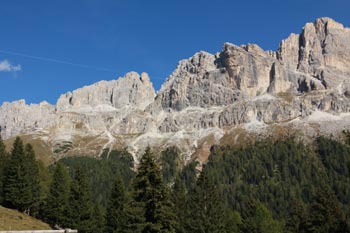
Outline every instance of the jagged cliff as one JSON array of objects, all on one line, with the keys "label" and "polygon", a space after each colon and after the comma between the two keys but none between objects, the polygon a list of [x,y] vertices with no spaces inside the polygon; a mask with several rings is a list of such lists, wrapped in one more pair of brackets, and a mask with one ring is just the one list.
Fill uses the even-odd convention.
[{"label": "jagged cliff", "polygon": [[210,145],[229,140],[236,141],[242,134],[237,133],[237,129],[242,129],[246,132],[266,135],[273,132],[272,128],[278,127],[295,129],[305,136],[310,136],[320,133],[336,133],[344,129],[350,128],[350,83],[350,29],[329,18],[321,18],[312,23],[307,23],[300,34],[292,34],[281,42],[278,51],[265,51],[257,45],[251,44],[238,46],[225,42],[222,52],[211,54],[202,51],[181,62],[156,94],[147,73],[139,74],[132,72],[114,81],[102,81],[62,95],[54,106],[44,102],[37,105],[26,105],[24,100],[3,104],[0,108],[0,124],[4,138],[25,134],[43,140],[52,149],[53,155],[57,157],[73,154],[97,155],[117,147],[125,147],[136,156],[148,146],[157,147],[177,146],[183,153],[184,159],[188,159],[194,154],[204,161]]}]

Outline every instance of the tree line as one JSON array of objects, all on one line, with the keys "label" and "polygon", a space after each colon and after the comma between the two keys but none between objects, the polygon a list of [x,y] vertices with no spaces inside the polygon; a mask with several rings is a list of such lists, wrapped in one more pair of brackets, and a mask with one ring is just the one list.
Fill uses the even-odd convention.
[{"label": "tree line", "polygon": [[136,172],[133,171],[134,164],[131,156],[126,150],[114,151],[110,156],[104,155],[98,159],[83,157],[64,158],[47,168],[39,161],[35,161],[35,153],[30,145],[24,145],[20,138],[16,139],[10,152],[6,152],[4,144],[0,138],[0,204],[6,207],[13,208],[44,220],[53,227],[74,228],[83,233],[100,232],[231,232],[249,233],[254,232],[268,233],[283,232],[349,232],[350,210],[350,153],[349,140],[341,142],[332,138],[318,137],[313,144],[306,145],[294,138],[288,138],[276,140],[267,139],[239,147],[213,146],[209,160],[199,172],[197,161],[191,161],[184,167],[176,148],[170,148],[158,154],[148,148],[142,156]]}]

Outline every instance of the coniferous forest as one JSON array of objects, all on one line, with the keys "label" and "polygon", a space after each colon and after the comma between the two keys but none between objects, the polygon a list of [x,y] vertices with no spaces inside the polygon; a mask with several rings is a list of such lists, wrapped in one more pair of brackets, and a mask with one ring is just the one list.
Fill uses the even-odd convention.
[{"label": "coniferous forest", "polygon": [[151,232],[189,232],[200,233],[211,232],[270,233],[281,232],[320,233],[350,233],[350,138],[347,132],[345,141],[338,141],[331,137],[319,137],[312,143],[306,144],[292,137],[277,140],[267,139],[240,147],[212,146],[209,160],[199,172],[196,161],[188,162],[184,167],[175,148],[171,148],[161,152],[146,150],[135,171],[132,157],[126,150],[114,151],[110,155],[104,154],[101,158],[77,157],[65,158],[48,167],[35,159],[35,152],[30,144],[24,145],[20,138],[16,139],[11,149],[6,150],[4,144],[0,138],[0,204],[6,207],[16,209],[45,221],[53,227],[78,229],[80,233]]}]

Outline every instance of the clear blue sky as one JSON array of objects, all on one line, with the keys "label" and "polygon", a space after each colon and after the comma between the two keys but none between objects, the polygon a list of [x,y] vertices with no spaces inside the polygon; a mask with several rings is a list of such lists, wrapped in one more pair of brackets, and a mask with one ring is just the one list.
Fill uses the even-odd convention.
[{"label": "clear blue sky", "polygon": [[[350,0],[247,0],[243,1],[223,0],[164,0],[31,0],[2,0],[0,4],[0,104],[5,101],[11,101],[23,98],[29,103],[37,103],[43,100],[55,103],[60,94],[102,80],[110,80],[122,76],[129,71],[148,72],[157,90],[165,79],[175,68],[179,60],[190,57],[197,51],[203,50],[213,53],[220,51],[224,42],[230,42],[236,44],[256,43],[266,50],[277,49],[279,42],[292,32],[299,33],[306,22],[310,22],[319,17],[329,16],[349,27],[350,20]],[[34,59],[33,57],[40,57],[58,60],[66,63],[59,63],[47,60]],[[20,56],[1,52],[2,51],[21,53],[32,57]],[[85,66],[71,65],[67,63],[82,64]]]}]

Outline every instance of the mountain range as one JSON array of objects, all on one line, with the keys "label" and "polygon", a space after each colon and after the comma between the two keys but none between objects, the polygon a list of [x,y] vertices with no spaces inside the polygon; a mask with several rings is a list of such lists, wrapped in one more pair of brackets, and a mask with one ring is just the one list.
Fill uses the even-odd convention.
[{"label": "mountain range", "polygon": [[130,72],[116,80],[98,82],[61,95],[54,106],[46,102],[26,105],[25,100],[3,103],[0,109],[0,124],[2,138],[9,140],[16,136],[22,136],[25,141],[32,142],[36,150],[46,154],[49,160],[53,161],[65,156],[79,155],[98,156],[109,153],[114,149],[127,149],[138,160],[146,147],[161,149],[174,146],[178,149],[184,162],[194,159],[205,162],[209,154],[211,146],[215,144],[235,145],[259,137],[276,137],[294,134],[306,140],[321,134],[336,135],[350,128],[350,29],[330,18],[320,18],[311,23],[307,23],[299,34],[292,34],[280,43],[279,48],[275,51],[265,51],[257,45],[251,44],[238,46],[230,43],[224,43],[222,51],[215,54],[201,51],[189,58],[181,61],[159,90],[155,91],[147,73]]}]

